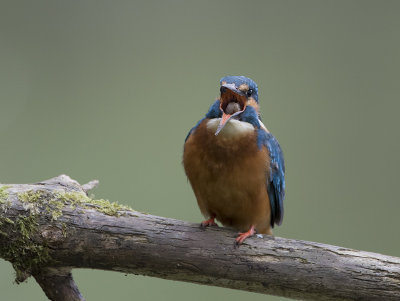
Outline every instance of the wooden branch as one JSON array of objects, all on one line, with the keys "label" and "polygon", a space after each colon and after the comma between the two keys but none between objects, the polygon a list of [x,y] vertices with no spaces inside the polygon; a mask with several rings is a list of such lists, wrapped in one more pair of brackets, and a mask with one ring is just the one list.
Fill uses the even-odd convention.
[{"label": "wooden branch", "polygon": [[238,248],[234,248],[233,242],[236,232],[225,228],[214,228],[202,229],[196,224],[144,214],[103,200],[91,200],[86,195],[87,190],[93,188],[95,184],[82,185],[64,175],[40,183],[0,186],[0,256],[12,263],[17,272],[17,282],[32,274],[51,300],[83,300],[71,277],[70,268],[88,268],[110,270],[235,289],[307,300],[400,300],[400,258],[393,257],[318,243],[273,237],[251,238]]},{"label": "wooden branch", "polygon": [[69,268],[61,268],[57,269],[51,268],[43,268],[41,271],[33,275],[35,279],[41,287],[45,293],[47,297],[51,300],[68,301],[86,301],[80,293],[75,283],[72,278],[71,269]]}]

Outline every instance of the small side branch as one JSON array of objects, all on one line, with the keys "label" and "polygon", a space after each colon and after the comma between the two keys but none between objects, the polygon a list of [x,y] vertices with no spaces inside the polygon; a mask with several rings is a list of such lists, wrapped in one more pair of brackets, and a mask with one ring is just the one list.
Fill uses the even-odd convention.
[{"label": "small side branch", "polygon": [[61,301],[86,301],[80,293],[74,281],[73,282],[72,275],[70,269],[48,269],[50,268],[41,270],[39,273],[32,275],[41,287],[46,295],[50,300]]},{"label": "small side branch", "polygon": [[97,180],[93,180],[89,182],[83,185],[82,184],[82,189],[87,193],[91,190],[95,188],[99,183],[99,181]]},{"label": "small side branch", "polygon": [[312,242],[265,236],[249,238],[238,248],[234,248],[233,244],[236,233],[227,228],[213,228],[203,229],[197,224],[139,213],[127,207],[103,200],[91,200],[86,193],[96,185],[91,182],[83,186],[64,175],[43,182],[32,184],[0,185],[0,257],[10,261],[16,270],[20,281],[32,274],[51,300],[84,300],[72,279],[70,272],[71,268],[86,268],[110,270],[235,289],[307,300],[400,300],[400,258]]}]

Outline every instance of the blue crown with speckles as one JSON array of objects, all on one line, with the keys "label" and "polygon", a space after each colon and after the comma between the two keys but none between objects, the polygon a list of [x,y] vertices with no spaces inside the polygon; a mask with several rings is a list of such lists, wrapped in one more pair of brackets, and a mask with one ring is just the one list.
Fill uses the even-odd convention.
[{"label": "blue crown with speckles", "polygon": [[221,86],[223,82],[230,84],[235,84],[236,88],[243,84],[247,84],[249,86],[250,96],[254,98],[257,102],[258,104],[258,88],[256,83],[251,79],[247,77],[243,76],[226,76],[222,78],[221,78],[220,82]]}]

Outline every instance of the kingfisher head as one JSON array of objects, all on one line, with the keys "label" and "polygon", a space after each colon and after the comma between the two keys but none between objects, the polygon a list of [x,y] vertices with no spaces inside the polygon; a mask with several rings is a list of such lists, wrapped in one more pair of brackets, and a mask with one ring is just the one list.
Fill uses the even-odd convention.
[{"label": "kingfisher head", "polygon": [[222,117],[216,132],[215,135],[219,133],[231,118],[238,119],[240,118],[240,114],[244,112],[247,106],[251,106],[255,108],[258,113],[259,108],[258,105],[258,88],[256,83],[252,80],[244,76],[225,76],[220,81],[220,110],[222,113]]}]

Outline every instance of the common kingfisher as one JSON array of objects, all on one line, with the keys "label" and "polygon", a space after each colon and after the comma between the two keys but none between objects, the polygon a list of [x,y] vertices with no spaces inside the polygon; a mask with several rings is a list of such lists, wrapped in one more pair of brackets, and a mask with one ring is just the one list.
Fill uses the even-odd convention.
[{"label": "common kingfisher", "polygon": [[272,229],[275,224],[280,225],[283,219],[283,203],[285,196],[285,168],[282,150],[276,138],[270,133],[261,120],[258,98],[258,88],[255,82],[249,78],[242,76],[225,76],[220,81],[220,96],[211,106],[207,113],[189,132],[185,140],[183,159],[184,168],[197,200],[198,205],[202,213],[207,219],[201,223],[201,227],[216,226],[215,220],[219,221],[225,226],[232,227],[241,231],[234,242],[241,245],[245,239],[257,233],[262,233],[272,235]]}]

